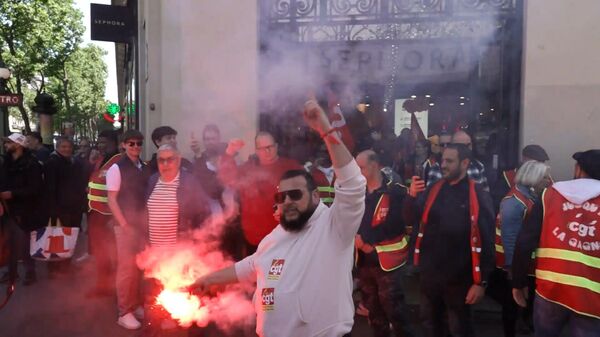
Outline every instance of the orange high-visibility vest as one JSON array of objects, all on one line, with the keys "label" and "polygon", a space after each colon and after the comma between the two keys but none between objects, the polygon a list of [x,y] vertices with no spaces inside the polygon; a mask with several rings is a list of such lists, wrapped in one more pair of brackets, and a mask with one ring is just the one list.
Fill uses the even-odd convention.
[{"label": "orange high-visibility vest", "polygon": [[600,196],[590,200],[581,205],[576,205],[570,202],[552,187],[547,189],[542,196],[544,213],[539,247],[536,251],[536,292],[542,297],[580,314],[600,319],[600,234],[597,230],[600,226]]},{"label": "orange high-visibility vest", "polygon": [[[495,241],[495,248],[496,266],[501,269],[504,268],[505,264],[504,248],[502,243],[501,234],[501,226],[502,220],[499,212],[496,218]],[[525,206],[525,209],[522,217],[524,221],[531,211],[533,207],[533,201],[527,197],[514,186],[511,190],[503,199],[507,199],[513,197],[517,199],[521,203]]]},{"label": "orange high-visibility vest", "polygon": [[[470,242],[472,262],[472,275],[475,284],[481,284],[482,280],[480,259],[481,251],[481,237],[478,225],[479,213],[479,203],[475,189],[475,181],[471,179],[468,179],[469,187],[470,221],[471,219],[470,230]],[[422,216],[416,243],[414,255],[414,265],[419,266],[420,251],[421,243],[425,233],[425,228],[428,222],[429,213],[442,187],[445,183],[445,180],[440,180],[433,185],[430,191],[425,204],[425,208]]]},{"label": "orange high-visibility vest", "polygon": [[112,157],[103,165],[95,170],[92,174],[88,183],[88,205],[90,210],[93,210],[105,215],[112,215],[110,208],[108,206],[108,202],[106,182],[106,173],[108,169],[122,158],[122,154],[117,154]]},{"label": "orange high-visibility vest", "polygon": [[[400,267],[406,263],[408,254],[408,241],[405,234],[403,234],[389,240],[385,240],[376,244],[375,249],[378,255],[380,266],[384,271],[391,271]],[[388,193],[381,194],[381,196],[375,209],[371,225],[375,227],[383,223],[386,219],[389,212],[390,204],[390,198]]]}]

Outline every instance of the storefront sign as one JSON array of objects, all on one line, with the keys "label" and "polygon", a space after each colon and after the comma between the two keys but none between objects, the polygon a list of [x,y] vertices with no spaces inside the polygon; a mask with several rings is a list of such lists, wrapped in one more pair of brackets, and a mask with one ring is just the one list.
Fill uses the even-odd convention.
[{"label": "storefront sign", "polygon": [[97,4],[91,4],[91,39],[95,40],[126,43],[131,42],[131,38],[134,37],[136,21],[133,15],[131,8],[122,6],[103,5]]},{"label": "storefront sign", "polygon": [[345,76],[371,82],[386,83],[395,67],[397,81],[405,81],[452,80],[463,80],[467,78],[474,65],[471,55],[471,46],[467,43],[443,44],[425,43],[413,43],[401,44],[393,56],[391,44],[366,43],[350,45],[322,44],[305,52],[303,61],[307,71],[313,71],[320,74],[330,74],[338,77]]},{"label": "storefront sign", "polygon": [[16,94],[0,94],[0,106],[18,106],[21,104],[22,100],[22,95]]}]

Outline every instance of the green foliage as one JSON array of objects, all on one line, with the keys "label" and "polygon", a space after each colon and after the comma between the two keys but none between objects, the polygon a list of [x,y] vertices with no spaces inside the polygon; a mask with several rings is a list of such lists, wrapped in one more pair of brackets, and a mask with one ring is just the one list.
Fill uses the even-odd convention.
[{"label": "green foliage", "polygon": [[[52,78],[48,86],[48,92],[55,97],[60,104],[59,112],[56,117],[55,127],[58,131],[62,121],[68,121],[76,123],[76,129],[81,131],[89,127],[95,130],[95,124],[99,115],[103,113],[107,104],[104,96],[107,74],[107,67],[102,58],[107,52],[95,45],[89,45],[79,49],[65,62],[65,70],[67,82],[67,91],[65,94],[63,78]],[[70,109],[65,103],[66,98],[70,100]],[[88,126],[91,121],[93,126]]]},{"label": "green foliage", "polygon": [[[55,124],[59,129],[61,120],[71,119],[74,123],[88,125],[95,124],[96,111],[100,111],[99,106],[106,104],[103,99],[107,74],[106,66],[101,59],[105,52],[97,47],[80,47],[84,30],[83,15],[75,6],[73,0],[0,0],[0,61],[4,61],[12,69],[14,78],[10,81],[9,89],[13,92],[24,94],[24,106],[19,107],[22,119],[28,124],[28,107],[33,105],[34,94],[46,91],[55,97],[60,105],[60,110]],[[78,118],[87,119],[80,122]]]}]

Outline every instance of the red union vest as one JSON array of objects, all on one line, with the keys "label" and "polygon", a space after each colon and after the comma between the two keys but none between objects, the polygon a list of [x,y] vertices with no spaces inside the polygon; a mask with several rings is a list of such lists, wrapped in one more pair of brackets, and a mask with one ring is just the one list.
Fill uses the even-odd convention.
[{"label": "red union vest", "polygon": [[[406,263],[408,254],[408,241],[405,234],[403,234],[394,238],[380,242],[375,245],[375,249],[378,255],[380,266],[384,271],[392,271],[402,266]],[[378,226],[386,220],[389,211],[390,203],[390,198],[388,193],[381,194],[381,196],[375,209],[371,225],[374,227]]]},{"label": "red union vest", "polygon": [[580,314],[600,319],[600,231],[600,196],[590,200],[581,205],[572,204],[557,191],[553,187],[546,189],[542,197],[544,209],[544,214],[539,247],[536,251],[537,264],[536,269],[536,292],[545,299],[559,304],[571,310]]},{"label": "red union vest", "polygon": [[[495,253],[496,267],[501,269],[505,267],[505,262],[504,249],[501,238],[501,222],[502,224],[501,214],[499,213],[496,218],[495,239]],[[531,211],[533,207],[533,201],[527,197],[514,186],[511,190],[503,199],[504,200],[513,197],[525,206],[524,212],[522,216],[523,222]],[[534,267],[533,263],[531,267]]]},{"label": "red union vest", "polygon": [[88,183],[88,205],[90,210],[93,210],[105,215],[112,215],[110,208],[108,207],[108,203],[106,181],[106,173],[108,169],[122,158],[122,154],[117,154],[112,157],[103,165],[97,168],[92,174]]},{"label": "red union vest", "polygon": [[[481,248],[481,237],[478,224],[479,214],[479,202],[476,193],[474,180],[469,179],[469,194],[470,216],[471,223],[470,226],[470,240],[472,263],[472,275],[475,284],[481,284],[482,279],[481,274],[481,266],[480,262]],[[428,222],[429,213],[442,187],[445,183],[445,180],[440,180],[433,185],[430,191],[425,204],[425,208],[422,216],[416,243],[414,255],[414,265],[419,266],[420,251],[421,243],[425,233],[425,228]]]}]

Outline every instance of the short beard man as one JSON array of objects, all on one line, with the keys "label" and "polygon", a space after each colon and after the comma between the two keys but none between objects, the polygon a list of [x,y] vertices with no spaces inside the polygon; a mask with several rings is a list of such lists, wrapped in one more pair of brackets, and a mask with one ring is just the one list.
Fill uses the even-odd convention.
[{"label": "short beard man", "polygon": [[[317,207],[317,206],[313,204],[313,199],[311,194],[309,200],[309,207],[304,211],[299,211],[296,205],[293,204],[285,207],[282,210],[281,222],[281,226],[287,231],[292,232],[298,232],[302,230],[305,226],[307,222],[313,214]],[[299,214],[295,218],[294,217],[295,214]]]},{"label": "short beard man", "polygon": [[320,201],[316,185],[311,175],[304,170],[289,170],[282,177],[278,188],[279,190],[275,197],[275,201],[278,209],[281,213],[280,220],[281,225],[286,231],[296,233],[302,230],[315,211]]}]

